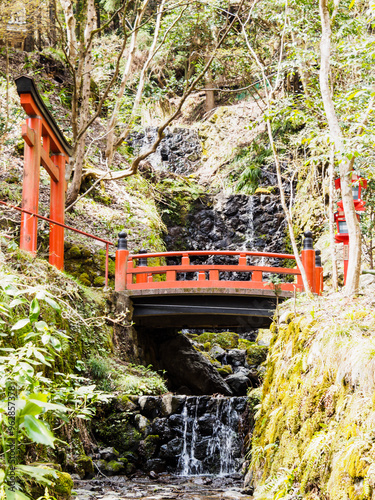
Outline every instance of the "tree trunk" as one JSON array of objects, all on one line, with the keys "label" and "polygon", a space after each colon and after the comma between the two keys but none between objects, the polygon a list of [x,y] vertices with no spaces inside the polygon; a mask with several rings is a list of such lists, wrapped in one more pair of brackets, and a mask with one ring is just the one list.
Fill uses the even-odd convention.
[{"label": "tree trunk", "polygon": [[112,162],[114,152],[115,134],[115,128],[122,99],[129,76],[136,48],[136,42],[140,25],[144,14],[148,4],[148,0],[145,0],[142,9],[138,11],[134,26],[129,49],[128,59],[124,71],[112,115],[108,123],[107,128],[108,133],[107,133],[106,156],[108,162],[108,166],[110,166]]},{"label": "tree trunk", "polygon": [[[84,38],[81,46],[81,50],[84,54],[84,59],[80,62],[76,81],[81,81],[80,90],[77,94],[81,96],[80,110],[79,129],[84,129],[90,116],[89,102],[90,94],[90,85],[92,65],[92,47],[91,34],[94,28],[95,18],[96,14],[94,0],[87,0],[87,8],[86,23],[84,33]],[[77,142],[73,158],[74,175],[67,194],[67,204],[70,205],[78,196],[82,180],[82,173],[84,160],[86,132],[80,136]]]},{"label": "tree trunk", "polygon": [[212,77],[210,73],[206,79],[206,80],[205,84],[207,89],[205,92],[206,97],[205,102],[205,111],[208,112],[215,108],[215,94],[214,90],[209,90],[214,86],[212,81]]},{"label": "tree trunk", "polygon": [[334,152],[332,149],[329,167],[329,223],[330,243],[330,247],[332,263],[332,288],[336,291],[338,288],[337,255],[336,253],[335,230],[335,225],[333,208],[334,198],[334,159],[335,157]]},{"label": "tree trunk", "polygon": [[53,46],[56,44],[56,34],[55,17],[56,13],[55,8],[55,4],[54,0],[49,0],[49,33],[50,45]]},{"label": "tree trunk", "polygon": [[327,0],[320,0],[319,5],[320,15],[322,26],[322,35],[320,47],[321,51],[320,88],[324,107],[331,137],[339,162],[342,201],[348,228],[349,240],[349,258],[347,276],[345,289],[349,295],[356,293],[359,287],[359,282],[361,267],[361,233],[359,223],[356,214],[353,200],[351,184],[350,173],[352,169],[352,164],[345,156],[345,147],[343,136],[335,110],[329,84],[330,61],[331,49],[331,28],[329,15],[327,5]]}]

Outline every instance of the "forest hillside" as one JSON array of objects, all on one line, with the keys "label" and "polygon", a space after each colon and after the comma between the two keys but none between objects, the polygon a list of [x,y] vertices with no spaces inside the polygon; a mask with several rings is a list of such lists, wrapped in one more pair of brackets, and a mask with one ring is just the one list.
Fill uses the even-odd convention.
[{"label": "forest hillside", "polygon": [[[188,396],[198,396],[160,366],[150,366],[134,338],[130,310],[119,314],[114,293],[115,253],[119,232],[126,231],[129,251],[234,250],[291,253],[296,256],[306,291],[278,306],[270,330],[229,332],[188,330],[182,334],[201,361],[226,385],[236,373],[235,355],[243,357],[244,387],[234,393],[233,412],[246,415],[242,430],[241,456],[230,456],[231,472],[241,470],[245,480],[238,498],[361,500],[375,498],[373,434],[373,366],[375,332],[373,319],[374,143],[374,4],[360,1],[214,0],[175,2],[170,0],[2,1],[0,5],[0,172],[0,263],[1,415],[0,498],[44,498],[70,499],[73,483],[99,474],[132,476],[138,470],[156,474],[174,466],[195,475],[190,463],[175,458],[187,453],[187,423],[176,442],[158,419],[181,421],[190,410],[197,420],[198,406],[189,408]],[[20,214],[11,206],[21,206],[25,144],[20,129],[26,118],[14,80],[22,74],[33,78],[39,94],[70,145],[72,154],[67,164],[65,224],[110,242],[109,283],[105,286],[106,244],[66,229],[64,272],[47,264],[49,224],[39,221],[37,256],[20,251]],[[305,231],[311,231],[315,249],[321,249],[324,283],[323,297],[312,297],[302,263],[298,261]],[[50,176],[41,167],[38,214],[48,217],[50,213]],[[349,239],[347,275],[344,287],[343,245],[335,242],[335,212],[339,212]],[[200,455],[215,458],[204,429]],[[228,469],[209,463],[217,476]],[[151,397],[164,402],[148,411]],[[363,205],[352,199],[360,186]],[[245,414],[242,409],[244,393],[249,400]]]}]

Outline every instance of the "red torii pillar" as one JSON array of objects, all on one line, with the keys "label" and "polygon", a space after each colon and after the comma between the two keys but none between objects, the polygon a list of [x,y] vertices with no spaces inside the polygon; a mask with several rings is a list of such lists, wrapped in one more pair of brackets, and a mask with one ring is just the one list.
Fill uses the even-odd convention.
[{"label": "red torii pillar", "polygon": [[[66,188],[65,173],[65,165],[72,153],[72,149],[63,135],[39,94],[31,77],[21,76],[15,80],[20,98],[21,104],[27,115],[26,124],[22,125],[22,136],[25,142],[24,159],[24,172],[22,202],[22,209],[38,214],[40,169],[41,165],[46,169],[51,178],[50,205],[50,218],[64,225],[65,195]],[[36,216],[22,212],[21,225],[20,248],[35,255],[37,248],[37,231],[38,221]],[[51,223],[50,228],[49,255],[49,262],[59,269],[63,269],[64,263],[64,228]]]}]

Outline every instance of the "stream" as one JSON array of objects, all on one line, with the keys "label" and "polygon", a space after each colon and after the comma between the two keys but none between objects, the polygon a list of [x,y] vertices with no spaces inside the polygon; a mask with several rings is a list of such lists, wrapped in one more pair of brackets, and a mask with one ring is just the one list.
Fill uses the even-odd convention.
[{"label": "stream", "polygon": [[[252,499],[251,490],[244,490],[242,472],[246,471],[244,437],[250,433],[253,418],[248,409],[246,393],[250,387],[258,387],[261,382],[264,357],[260,352],[262,345],[256,345],[253,332],[238,332],[241,339],[252,338],[249,351],[237,341],[222,348],[211,336],[207,351],[210,362],[200,353],[203,361],[197,360],[197,351],[202,351],[202,346],[192,345],[187,337],[168,336],[168,332],[149,332],[138,330],[137,337],[145,363],[167,371],[171,393],[161,396],[130,397],[128,402],[113,401],[94,425],[94,435],[100,447],[92,457],[98,475],[93,479],[75,479],[75,498],[82,500],[118,500],[125,499],[156,500],[229,500]],[[258,195],[230,194],[207,195],[193,202],[183,224],[178,226],[173,219],[164,221],[168,230],[164,238],[167,250],[174,251],[180,247],[195,250],[244,250],[276,252],[285,251],[285,221],[277,194],[263,188]],[[163,170],[185,175],[191,175],[200,165],[202,150],[198,134],[188,129],[168,129],[160,147],[148,160],[155,171]],[[156,128],[131,136],[131,146],[140,151],[147,147],[156,133]],[[215,388],[202,389],[199,380],[213,370],[211,363],[220,371],[216,371]],[[274,174],[262,170],[260,186],[275,185]],[[181,351],[191,364],[181,371]],[[261,264],[279,265],[277,261],[262,259]],[[211,371],[204,367],[204,362],[210,364]]]},{"label": "stream", "polygon": [[185,477],[166,474],[161,474],[154,478],[142,475],[128,479],[123,476],[85,481],[75,481],[74,485],[75,497],[80,500],[120,500],[124,499],[155,500],[170,500],[174,499],[183,500],[247,500],[253,498],[242,490],[242,475],[234,474],[229,477],[205,476]]}]

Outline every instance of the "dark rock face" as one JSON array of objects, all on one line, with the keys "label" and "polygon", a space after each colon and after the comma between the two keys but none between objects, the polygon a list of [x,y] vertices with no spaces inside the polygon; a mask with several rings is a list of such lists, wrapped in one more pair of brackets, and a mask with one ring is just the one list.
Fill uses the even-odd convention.
[{"label": "dark rock face", "polygon": [[[165,169],[177,174],[186,174],[196,170],[200,164],[200,160],[202,153],[202,147],[197,132],[189,129],[175,128],[168,128],[164,132],[165,136],[162,140],[156,152],[149,156],[147,160],[155,170]],[[142,152],[150,148],[157,136],[157,131],[156,127],[150,127],[145,131],[137,133],[132,133],[127,140],[128,145],[137,153]]]},{"label": "dark rock face", "polygon": [[[278,196],[271,194],[259,194],[251,196],[236,194],[225,197],[210,197],[205,200],[199,200],[194,204],[192,212],[188,215],[186,227],[176,226],[168,227],[168,232],[164,239],[168,250],[176,250],[180,248],[191,250],[246,250],[274,252],[285,252],[285,234],[286,224]],[[277,264],[277,261],[271,260],[270,264]]]},{"label": "dark rock face", "polygon": [[175,385],[186,385],[197,394],[211,394],[218,393],[231,396],[232,392],[212,364],[199,352],[195,350],[188,338],[183,335],[178,335],[173,338],[163,343],[160,349],[161,361],[168,373],[169,378],[173,379]]}]

